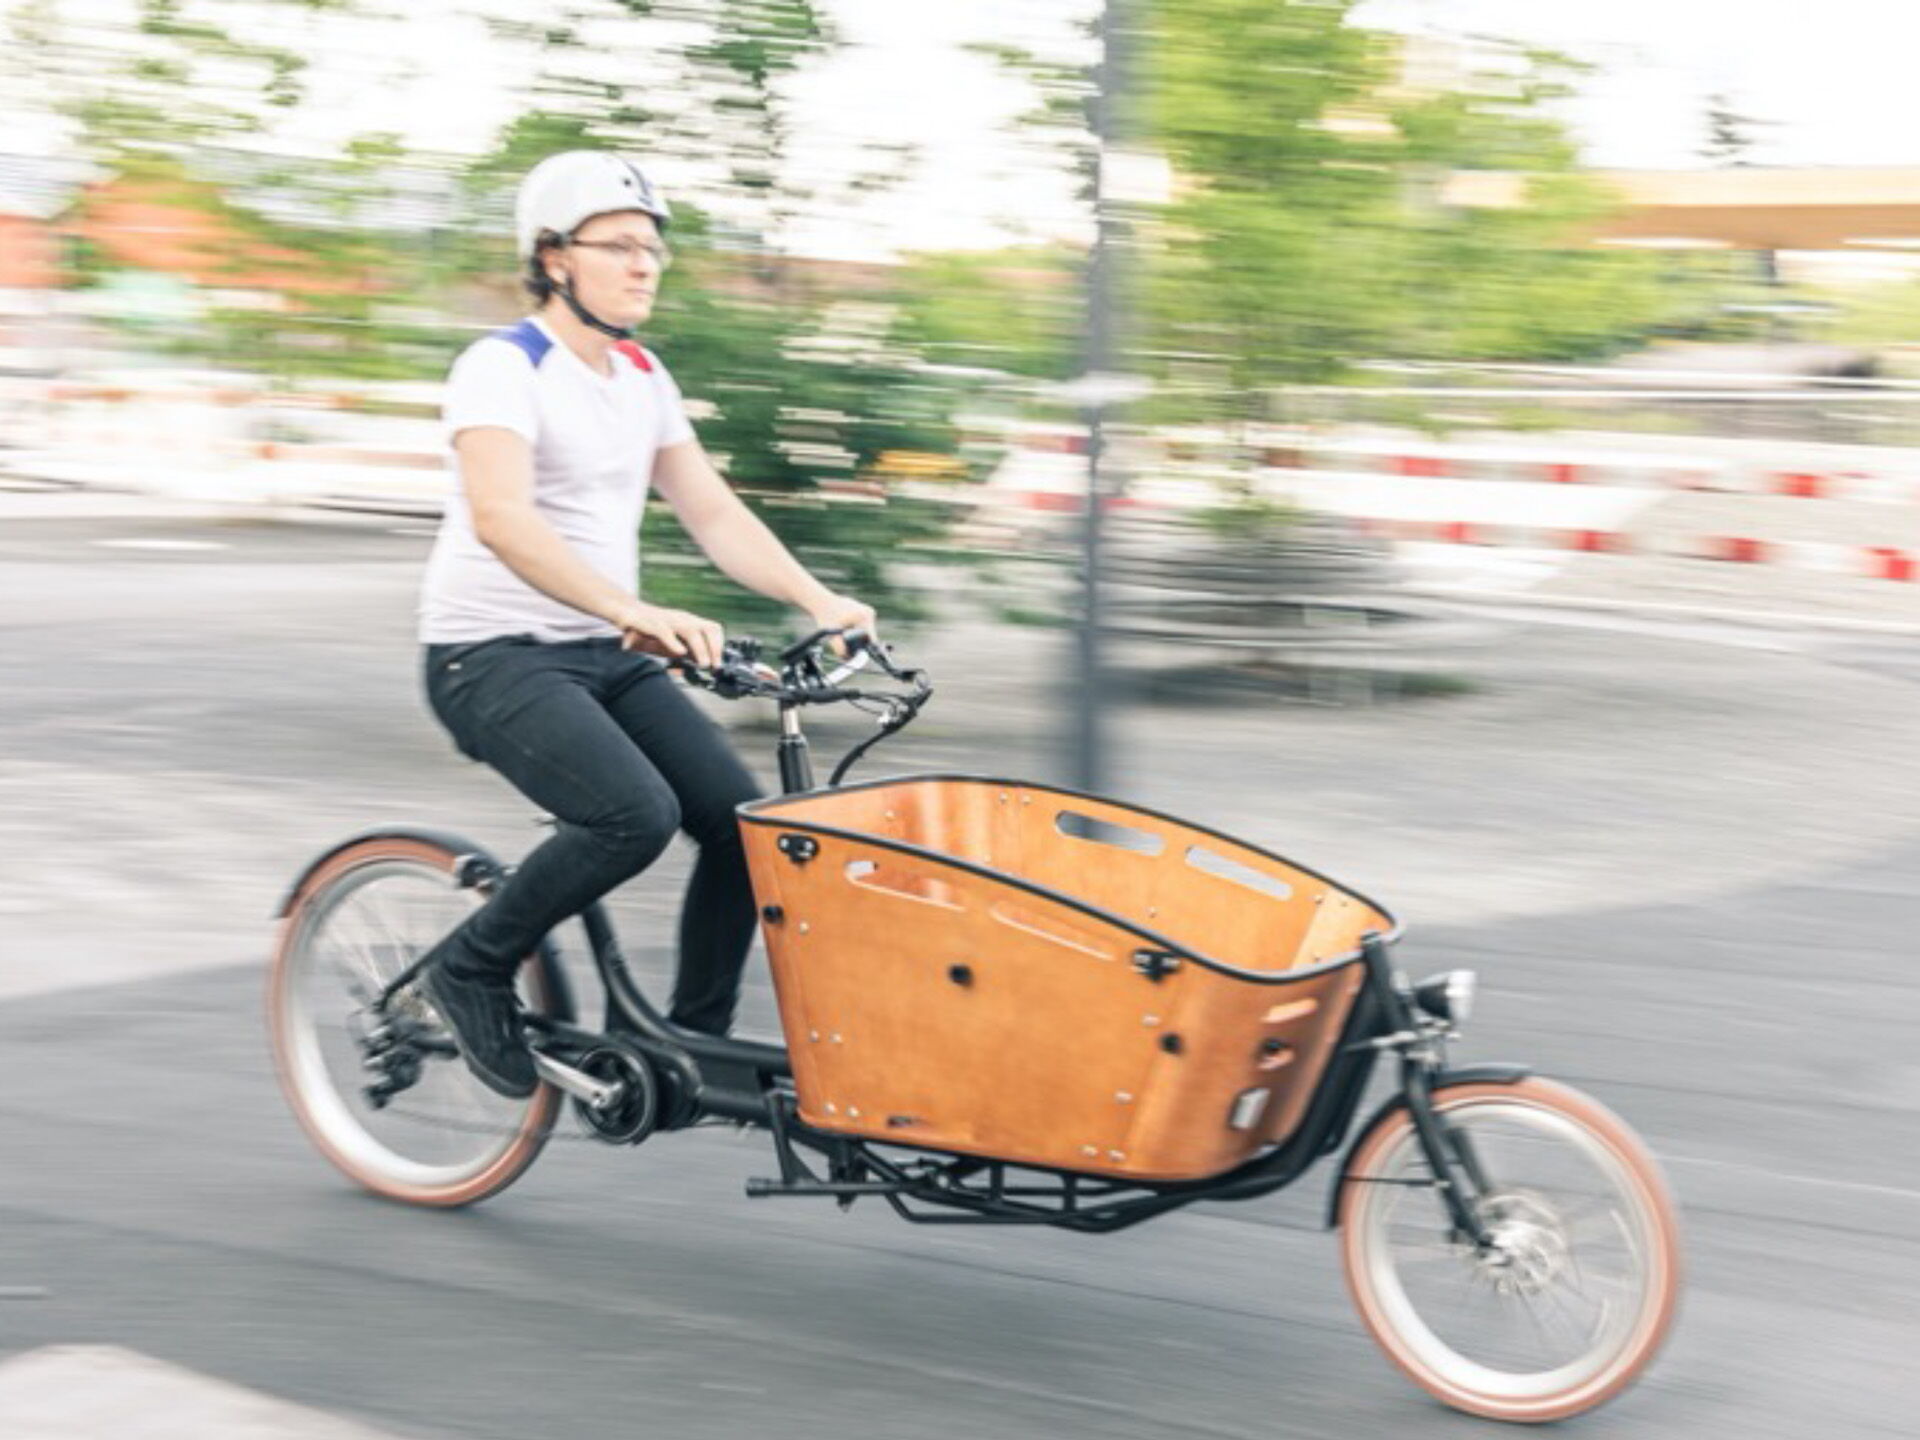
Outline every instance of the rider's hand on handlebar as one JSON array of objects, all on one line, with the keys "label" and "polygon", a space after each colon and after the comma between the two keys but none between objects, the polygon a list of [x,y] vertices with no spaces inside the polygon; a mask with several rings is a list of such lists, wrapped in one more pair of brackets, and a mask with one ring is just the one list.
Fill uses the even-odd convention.
[{"label": "rider's hand on handlebar", "polygon": [[[849,597],[834,594],[829,596],[818,606],[810,607],[809,613],[817,629],[862,630],[869,642],[878,643],[877,618],[873,608]],[[829,646],[835,655],[844,658],[848,652],[847,647],[838,636],[829,641]]]},{"label": "rider's hand on handlebar", "polygon": [[611,618],[622,631],[622,648],[651,654],[672,660],[682,660],[705,669],[712,669],[721,662],[725,638],[723,629],[719,624],[688,612],[649,605],[636,601]]}]

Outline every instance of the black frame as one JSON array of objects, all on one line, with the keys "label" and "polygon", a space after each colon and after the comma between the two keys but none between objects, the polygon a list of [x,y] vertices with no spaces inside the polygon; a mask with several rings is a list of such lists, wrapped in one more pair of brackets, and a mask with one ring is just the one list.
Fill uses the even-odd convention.
[{"label": "black frame", "polygon": [[[748,1180],[747,1196],[832,1198],[844,1207],[863,1197],[882,1197],[900,1217],[913,1223],[1046,1225],[1088,1233],[1110,1233],[1196,1202],[1259,1199],[1291,1184],[1322,1157],[1342,1149],[1382,1049],[1401,1049],[1401,1085],[1361,1130],[1360,1138],[1402,1106],[1412,1111],[1455,1225],[1476,1241],[1484,1238],[1466,1187],[1454,1181],[1459,1165],[1428,1103],[1433,1090],[1461,1079],[1521,1078],[1518,1066],[1455,1073],[1390,1041],[1417,1027],[1410,995],[1392,971],[1387,948],[1403,933],[1402,926],[1366,936],[1360,949],[1305,971],[1251,972],[1179,945],[1124,918],[1019,879],[902,843],[754,813],[805,790],[787,788],[781,795],[741,806],[741,822],[772,826],[803,841],[819,836],[852,838],[977,871],[1133,930],[1161,953],[1257,983],[1284,984],[1302,975],[1358,964],[1367,972],[1334,1052],[1298,1126],[1285,1142],[1218,1176],[1183,1182],[1134,1182],[1097,1174],[1017,1165],[981,1156],[876,1142],[817,1129],[800,1120],[789,1055],[784,1045],[713,1037],[676,1027],[648,1001],[636,982],[604,907],[596,903],[580,916],[608,1002],[608,1031],[602,1034],[544,1021],[542,1046],[564,1060],[613,1044],[651,1061],[673,1099],[663,1107],[662,1128],[680,1128],[713,1117],[770,1131],[779,1167],[778,1177]],[[952,780],[1045,791],[1066,801],[1109,802],[1072,789],[974,775],[930,774],[892,777],[847,788],[894,784],[903,779]],[[788,784],[805,774],[805,737],[784,732],[780,759]],[[1247,842],[1163,813],[1133,807],[1235,845]],[[1342,1167],[1335,1177],[1333,1206],[1343,1185],[1366,1180]],[[1257,847],[1249,847],[1320,880],[1328,877]]]},{"label": "black frame", "polygon": [[[603,906],[595,905],[581,915],[595,964],[609,999],[609,1026],[604,1034],[533,1016],[541,1048],[566,1061],[612,1045],[644,1056],[662,1075],[674,1102],[665,1106],[661,1128],[681,1128],[714,1117],[770,1131],[780,1176],[746,1183],[749,1197],[825,1197],[847,1205],[864,1196],[883,1197],[902,1218],[916,1223],[1043,1224],[1095,1234],[1118,1230],[1194,1202],[1256,1199],[1290,1184],[1321,1157],[1339,1149],[1370,1081],[1378,1051],[1371,1041],[1387,1032],[1387,1013],[1371,970],[1303,1119],[1287,1142],[1223,1174],[1200,1181],[1158,1183],[1119,1181],[1104,1175],[1019,1166],[985,1157],[874,1142],[816,1129],[799,1120],[788,1052],[782,1045],[708,1036],[676,1027],[648,1002],[636,983]],[[823,1175],[801,1152],[810,1150],[826,1163]],[[938,1206],[957,1213],[932,1213],[917,1207]],[[1337,964],[1367,963],[1360,955]]]},{"label": "black frame", "polygon": [[[1136,922],[1013,876],[899,841],[756,813],[814,788],[808,744],[796,718],[801,701],[782,699],[778,751],[783,795],[741,805],[740,823],[778,828],[782,847],[798,860],[812,857],[822,837],[859,840],[988,876],[1133,932],[1143,943],[1139,953],[1166,967],[1187,961],[1251,983],[1279,985],[1357,963],[1366,973],[1333,1054],[1295,1131],[1283,1143],[1215,1177],[1177,1182],[1130,1181],[1093,1173],[1022,1166],[988,1157],[872,1141],[817,1129],[802,1122],[786,1046],[714,1036],[678,1028],[649,1002],[634,978],[604,906],[596,902],[579,915],[607,1001],[604,1033],[581,1028],[550,938],[537,955],[557,1000],[552,1014],[526,1016],[536,1048],[565,1063],[611,1050],[645,1067],[660,1093],[638,1133],[605,1137],[634,1144],[653,1132],[717,1119],[769,1130],[779,1165],[779,1178],[749,1180],[748,1197],[827,1197],[845,1205],[876,1195],[910,1223],[1047,1225],[1087,1233],[1112,1232],[1199,1201],[1259,1199],[1292,1183],[1320,1158],[1341,1148],[1382,1051],[1393,1050],[1401,1059],[1397,1091],[1372,1115],[1353,1145],[1403,1107],[1410,1113],[1438,1189],[1458,1231],[1478,1244],[1489,1243],[1472,1199],[1481,1187],[1472,1155],[1456,1146],[1430,1103],[1435,1090],[1469,1080],[1516,1081],[1529,1072],[1516,1066],[1444,1069],[1433,1023],[1420,1017],[1410,989],[1392,970],[1387,950],[1404,932],[1396,919],[1387,933],[1368,932],[1358,950],[1304,970],[1248,971],[1169,940]],[[506,873],[485,851],[443,832],[410,829],[367,832],[346,845],[378,835],[409,834],[456,853],[455,883],[486,891]],[[932,773],[865,782],[851,789],[915,780],[956,781],[1047,792],[1069,802],[1113,803],[1099,796],[1055,786],[969,775]],[[1262,855],[1333,885],[1324,875],[1224,833],[1143,807],[1129,807]],[[842,761],[835,774],[917,714],[917,703]],[[1337,1223],[1340,1194],[1347,1184],[1367,1182],[1343,1163],[1335,1177],[1328,1223]],[[388,985],[389,997],[413,979],[418,962]],[[303,874],[279,909],[284,916],[306,879]],[[825,1161],[824,1176],[807,1163],[804,1150]],[[1346,891],[1392,920],[1390,912],[1355,892]],[[762,918],[776,924],[779,914],[770,906]]]},{"label": "black frame", "polygon": [[[913,1223],[1045,1225],[1087,1233],[1111,1233],[1190,1204],[1260,1199],[1290,1185],[1322,1158],[1342,1149],[1383,1050],[1400,1050],[1399,1085],[1360,1128],[1347,1153],[1403,1107],[1411,1112],[1442,1198],[1461,1234],[1479,1243],[1486,1239],[1470,1198],[1480,1190],[1431,1108],[1431,1095],[1451,1084],[1517,1082],[1531,1072],[1515,1065],[1486,1065],[1454,1070],[1391,1042],[1413,1028],[1412,1001],[1391,970],[1384,936],[1370,933],[1358,954],[1330,964],[1363,964],[1367,973],[1335,1050],[1299,1124],[1284,1143],[1218,1176],[1183,1182],[1131,1182],[1091,1173],[1020,1166],[987,1157],[876,1142],[812,1128],[800,1120],[785,1046],[709,1036],[676,1027],[648,1002],[634,980],[604,908],[596,904],[581,916],[611,1010],[605,1034],[535,1017],[544,1047],[563,1060],[611,1046],[645,1057],[663,1077],[675,1102],[666,1106],[661,1128],[681,1128],[712,1117],[770,1131],[779,1168],[779,1177],[748,1180],[747,1196],[832,1198],[845,1207],[862,1197],[882,1197],[900,1217]],[[1347,1184],[1367,1182],[1343,1163],[1334,1176],[1326,1222],[1337,1224],[1339,1195]],[[824,1173],[813,1168],[803,1151],[824,1160]]]}]

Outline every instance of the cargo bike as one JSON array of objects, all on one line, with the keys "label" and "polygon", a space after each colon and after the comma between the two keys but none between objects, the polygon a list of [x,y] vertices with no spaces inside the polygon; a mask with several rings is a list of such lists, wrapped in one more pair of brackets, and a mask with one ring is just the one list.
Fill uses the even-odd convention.
[{"label": "cargo bike", "polygon": [[[329,1161],[372,1192],[422,1206],[459,1206],[499,1193],[534,1161],[569,1103],[590,1136],[621,1147],[708,1122],[765,1130],[777,1173],[747,1182],[750,1197],[876,1198],[910,1221],[1113,1232],[1193,1204],[1257,1201],[1332,1158],[1326,1221],[1338,1229],[1346,1282],[1365,1325],[1399,1369],[1449,1406],[1506,1421],[1551,1421],[1593,1408],[1636,1379],[1660,1347],[1673,1319],[1682,1264],[1674,1209],[1656,1163],[1634,1132],[1592,1098],[1511,1064],[1452,1065],[1446,1049],[1468,1017],[1474,976],[1459,970],[1409,984],[1389,958],[1401,928],[1384,908],[1312,870],[1229,836],[1134,805],[1028,782],[934,773],[844,784],[850,765],[917,716],[933,687],[862,636],[819,632],[765,662],[755,642],[735,641],[712,672],[683,667],[691,684],[778,705],[781,793],[739,811],[785,1043],[709,1037],[675,1028],[643,995],[601,906],[580,919],[605,1002],[599,1029],[582,1024],[551,937],[521,968],[520,995],[542,1085],[528,1100],[499,1098],[472,1079],[415,980],[421,954],[505,873],[481,847],[434,829],[389,828],[358,835],[318,857],[286,894],[269,986],[269,1024],[282,1086],[305,1131]],[[829,703],[872,711],[879,727],[816,787],[800,715]],[[1383,1057],[1393,1069],[1387,1098],[1357,1120],[1370,1077]]]}]

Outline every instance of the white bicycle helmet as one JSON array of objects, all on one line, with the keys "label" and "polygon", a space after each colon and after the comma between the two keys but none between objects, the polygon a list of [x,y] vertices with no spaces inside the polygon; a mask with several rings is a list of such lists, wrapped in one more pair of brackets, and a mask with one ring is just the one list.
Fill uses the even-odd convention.
[{"label": "white bicycle helmet", "polygon": [[551,156],[536,165],[520,184],[515,207],[518,253],[523,260],[533,255],[538,237],[549,230],[565,237],[591,216],[620,211],[640,211],[651,216],[663,232],[670,221],[670,208],[643,172],[627,159],[607,152],[573,151]]}]

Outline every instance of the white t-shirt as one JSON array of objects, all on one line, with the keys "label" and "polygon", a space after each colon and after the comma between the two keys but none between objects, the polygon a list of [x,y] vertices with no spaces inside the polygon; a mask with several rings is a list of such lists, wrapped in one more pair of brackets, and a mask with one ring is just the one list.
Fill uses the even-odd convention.
[{"label": "white t-shirt", "polygon": [[[443,398],[443,425],[448,448],[462,429],[490,426],[508,429],[526,438],[534,453],[533,500],[537,509],[583,561],[627,593],[638,594],[639,530],[656,452],[694,438],[678,388],[660,361],[631,341],[614,347],[611,377],[596,373],[535,317],[474,342],[452,366]],[[419,636],[424,643],[463,643],[528,633],[541,641],[562,641],[619,633],[613,626],[550,598],[517,577],[476,535],[463,484],[447,507],[426,570],[421,598]]]}]

